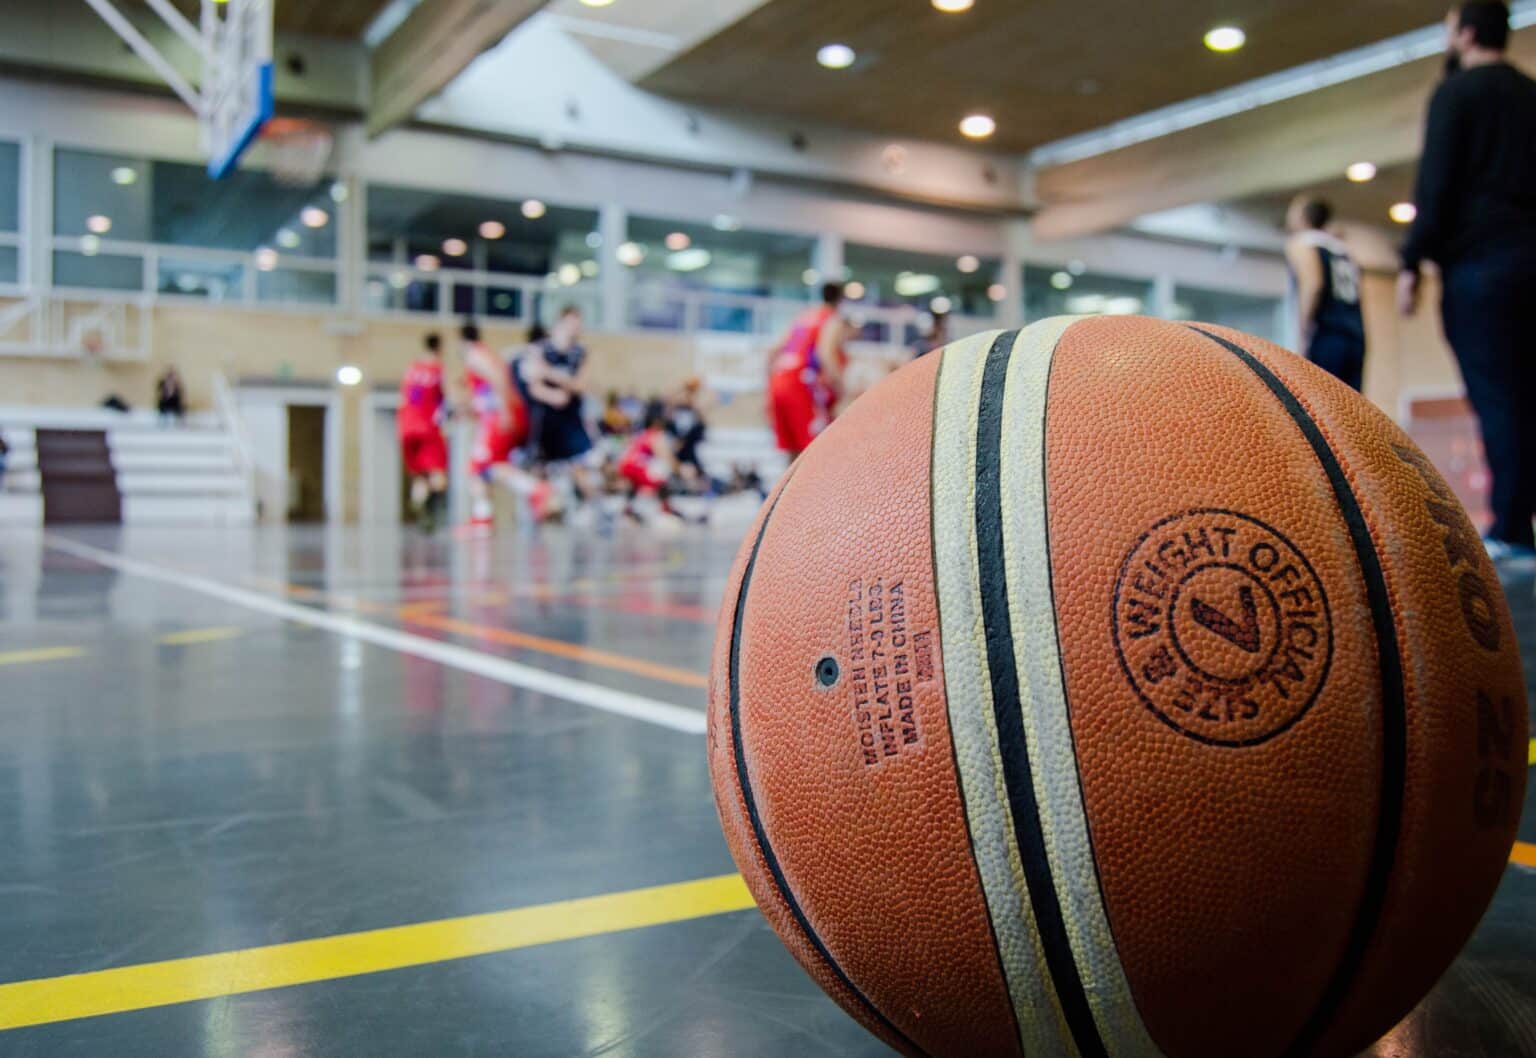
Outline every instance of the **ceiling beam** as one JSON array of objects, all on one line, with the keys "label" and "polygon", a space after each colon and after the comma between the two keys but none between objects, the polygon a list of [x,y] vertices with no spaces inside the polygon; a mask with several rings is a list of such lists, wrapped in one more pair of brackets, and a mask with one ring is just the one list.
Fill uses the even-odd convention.
[{"label": "ceiling beam", "polygon": [[[1219,202],[1309,187],[1337,179],[1352,161],[1370,161],[1383,168],[1416,160],[1421,148],[1423,123],[1428,99],[1440,76],[1440,59],[1432,58],[1409,63],[1110,152],[1033,171],[1033,193],[1040,208],[1033,221],[1036,238],[1051,240],[1086,236],[1119,227],[1144,214],[1196,203]],[[1512,42],[1511,59],[1528,68],[1536,61],[1536,30],[1517,31]]]},{"label": "ceiling beam", "polygon": [[496,44],[510,31],[545,5],[548,0],[436,0],[418,5],[371,54],[372,96],[366,123],[367,134],[373,138],[396,125],[411,119],[420,105],[441,90],[486,49]]}]

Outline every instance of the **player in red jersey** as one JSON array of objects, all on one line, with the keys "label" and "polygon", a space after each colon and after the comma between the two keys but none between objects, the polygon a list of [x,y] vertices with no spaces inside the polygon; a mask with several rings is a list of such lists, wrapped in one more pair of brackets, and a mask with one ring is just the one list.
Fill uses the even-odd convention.
[{"label": "player in red jersey", "polygon": [[618,474],[626,481],[627,493],[623,515],[637,522],[642,520],[633,502],[642,492],[657,495],[662,513],[679,518],[683,517],[671,506],[668,482],[674,465],[672,439],[667,431],[667,418],[663,409],[656,408],[648,415],[644,429],[629,442],[621,456],[617,468]]},{"label": "player in red jersey", "polygon": [[410,479],[410,504],[418,525],[428,532],[433,528],[440,514],[446,494],[448,461],[447,449],[441,426],[444,398],[440,335],[433,333],[424,338],[424,353],[409,365],[400,387],[400,404],[397,414],[397,427],[405,470]]},{"label": "player in red jersey", "polygon": [[470,463],[471,528],[488,530],[492,524],[491,482],[498,479],[518,492],[526,492],[523,474],[511,466],[512,452],[526,441],[528,426],[527,408],[513,387],[509,365],[483,342],[477,325],[467,322],[461,329],[466,380],[472,411],[479,423]]},{"label": "player in red jersey", "polygon": [[838,312],[844,290],[842,283],[826,283],[822,291],[822,305],[800,313],[770,359],[768,387],[769,411],[779,447],[794,460],[833,418],[847,358],[843,345],[853,330]]}]

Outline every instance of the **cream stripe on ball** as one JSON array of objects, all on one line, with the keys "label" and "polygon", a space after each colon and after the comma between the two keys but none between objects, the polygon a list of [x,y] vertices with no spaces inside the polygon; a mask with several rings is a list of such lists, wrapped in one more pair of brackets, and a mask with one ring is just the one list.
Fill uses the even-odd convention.
[{"label": "cream stripe on ball", "polygon": [[990,332],[952,344],[942,352],[935,412],[932,466],[934,556],[940,615],[941,649],[952,738],[974,853],[1026,1055],[1077,1055],[1055,999],[1028,896],[1007,799],[995,726],[979,593],[975,527],[975,417],[987,356],[999,332]]},{"label": "cream stripe on ball", "polygon": [[1000,488],[1007,594],[1025,738],[1040,828],[1065,928],[1089,1006],[1108,1055],[1155,1056],[1158,1052],[1134,1005],[1105,912],[1083,803],[1062,669],[1052,583],[1047,508],[1045,431],[1050,370],[1057,343],[1077,319],[1064,317],[1039,322],[1020,333],[1008,364],[1006,388],[1002,400],[1002,444],[1000,448]]}]

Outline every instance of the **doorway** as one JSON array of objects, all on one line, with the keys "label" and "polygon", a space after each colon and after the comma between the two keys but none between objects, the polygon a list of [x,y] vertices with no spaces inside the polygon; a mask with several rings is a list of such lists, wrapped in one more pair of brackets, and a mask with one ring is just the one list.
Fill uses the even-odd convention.
[{"label": "doorway", "polygon": [[327,408],[323,405],[305,405],[289,404],[287,408],[287,443],[288,467],[287,520],[291,523],[316,523],[326,520],[326,428]]}]

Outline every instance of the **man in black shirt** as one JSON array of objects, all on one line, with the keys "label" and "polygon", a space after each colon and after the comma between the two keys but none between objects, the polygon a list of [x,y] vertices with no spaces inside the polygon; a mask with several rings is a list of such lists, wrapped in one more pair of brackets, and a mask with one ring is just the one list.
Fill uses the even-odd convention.
[{"label": "man in black shirt", "polygon": [[1490,502],[1494,519],[1485,542],[1494,559],[1536,558],[1532,519],[1536,506],[1536,366],[1532,355],[1536,337],[1536,83],[1506,62],[1509,10],[1503,2],[1465,3],[1447,19],[1451,46],[1447,78],[1433,96],[1415,193],[1417,216],[1403,249],[1398,288],[1399,309],[1407,316],[1417,307],[1421,261],[1429,259],[1440,265],[1444,330],[1460,364],[1469,399],[1479,418],[1491,477]]}]

